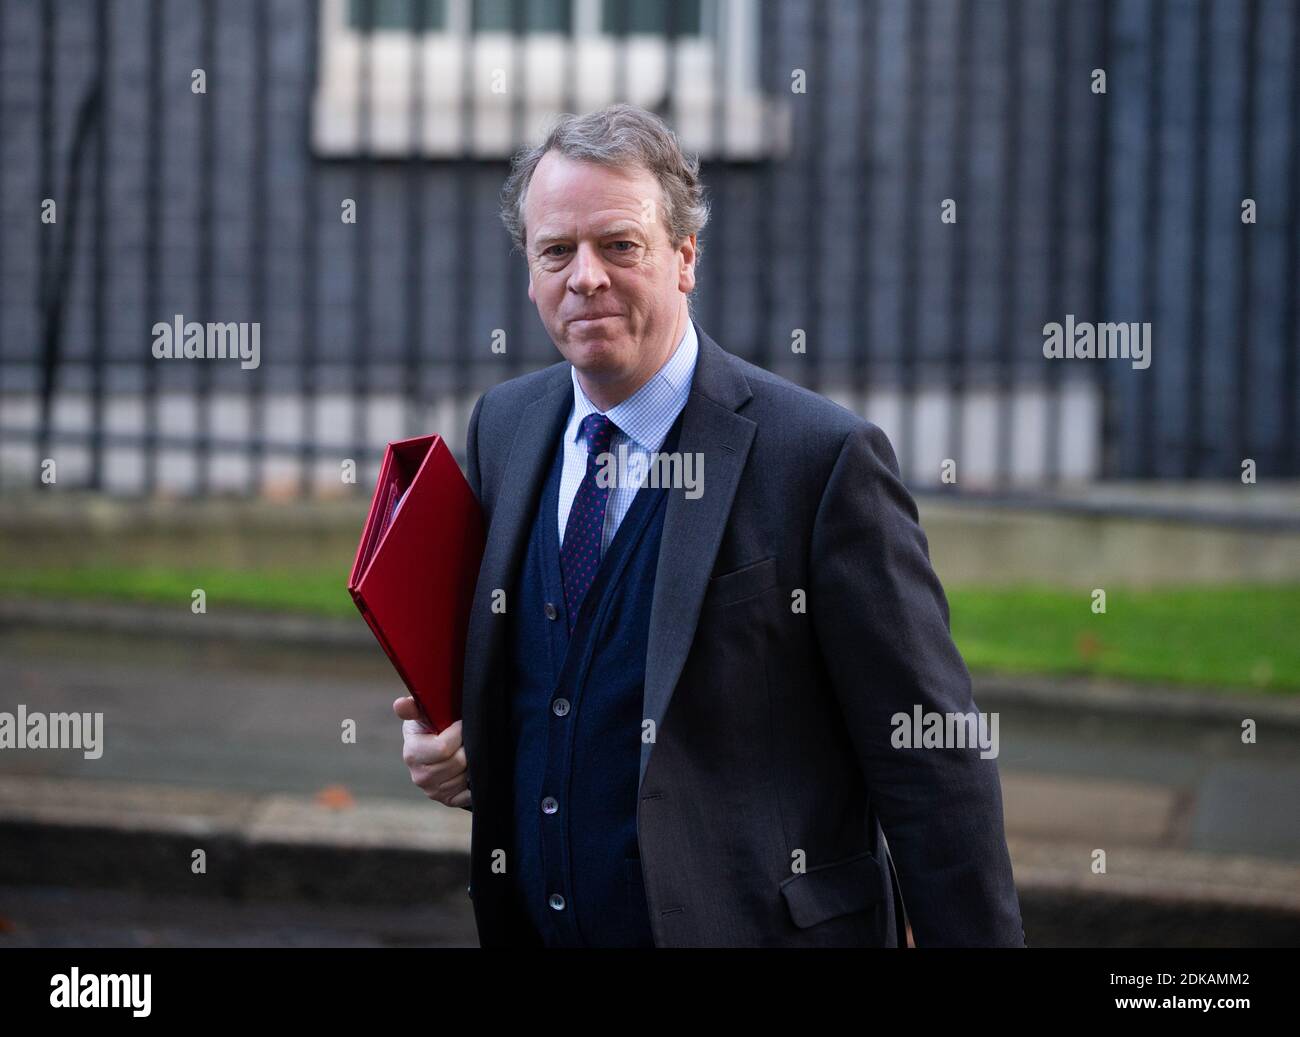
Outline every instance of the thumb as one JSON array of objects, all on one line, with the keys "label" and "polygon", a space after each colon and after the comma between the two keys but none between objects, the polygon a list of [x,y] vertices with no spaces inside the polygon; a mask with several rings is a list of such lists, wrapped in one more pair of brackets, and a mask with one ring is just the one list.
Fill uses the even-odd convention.
[{"label": "thumb", "polygon": [[399,718],[406,721],[416,721],[422,726],[431,731],[423,716],[415,699],[410,696],[397,698],[393,705],[394,711]]}]

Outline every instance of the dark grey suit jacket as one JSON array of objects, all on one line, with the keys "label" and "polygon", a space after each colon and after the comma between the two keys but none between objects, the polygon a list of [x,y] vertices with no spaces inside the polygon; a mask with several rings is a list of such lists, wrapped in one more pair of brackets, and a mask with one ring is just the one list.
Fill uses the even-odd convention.
[{"label": "dark grey suit jacket", "polygon": [[[894,905],[881,826],[895,861],[915,942],[925,945],[1023,945],[1024,937],[1006,842],[997,767],[976,749],[894,749],[890,717],[897,713],[974,711],[969,675],[949,633],[947,604],[890,444],[879,428],[820,396],[726,352],[696,324],[700,350],[678,449],[703,454],[703,494],[695,499],[670,489],[650,618],[643,716],[654,721],[654,742],[642,741],[636,822],[651,924],[656,946],[894,946]],[[492,611],[493,590],[512,588],[545,475],[572,403],[570,364],[563,362],[495,386],[478,399],[468,429],[468,478],[484,509],[489,532],[473,605],[465,664],[463,728],[473,812],[470,891],[482,946],[533,942],[508,890],[513,765],[508,734],[505,617]]]}]

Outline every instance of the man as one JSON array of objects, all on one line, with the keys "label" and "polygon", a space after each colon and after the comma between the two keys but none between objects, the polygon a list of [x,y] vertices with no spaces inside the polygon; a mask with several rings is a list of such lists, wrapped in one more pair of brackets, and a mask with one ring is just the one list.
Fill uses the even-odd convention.
[{"label": "man", "polygon": [[[585,117],[564,117],[538,149],[518,155],[504,193],[504,221],[529,261],[529,296],[565,361],[494,387],[477,401],[468,428],[468,474],[489,530],[470,623],[460,722],[437,736],[419,725],[412,699],[398,699],[412,780],[434,800],[473,811],[470,890],[482,946],[898,946],[898,917],[888,855],[891,849],[917,945],[1024,945],[1005,837],[997,766],[975,747],[895,748],[896,715],[974,713],[968,674],[949,634],[947,605],[889,442],[877,427],[821,397],[727,353],[691,319],[688,304],[707,210],[697,169],[656,116],[619,104]],[[656,454],[675,462],[676,486],[649,477]],[[617,456],[640,458],[637,478],[612,479]]]}]

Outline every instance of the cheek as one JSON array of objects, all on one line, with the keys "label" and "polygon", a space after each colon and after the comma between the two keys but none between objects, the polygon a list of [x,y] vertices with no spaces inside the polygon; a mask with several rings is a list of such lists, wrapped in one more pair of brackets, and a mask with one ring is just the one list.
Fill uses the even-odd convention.
[{"label": "cheek", "polygon": [[545,311],[549,312],[554,310],[562,298],[564,287],[563,280],[544,273],[534,275],[533,286],[534,293],[537,304]]},{"label": "cheek", "polygon": [[643,266],[622,269],[619,276],[612,278],[613,286],[633,311],[643,313],[652,308],[655,300],[663,294],[662,278],[654,271]]}]

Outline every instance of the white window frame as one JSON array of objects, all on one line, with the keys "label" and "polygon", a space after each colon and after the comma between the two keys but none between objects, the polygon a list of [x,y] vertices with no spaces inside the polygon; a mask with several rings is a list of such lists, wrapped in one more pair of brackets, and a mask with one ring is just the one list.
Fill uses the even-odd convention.
[{"label": "white window frame", "polygon": [[[572,104],[583,113],[614,102],[620,46],[626,49],[626,101],[645,107],[655,107],[664,98],[669,43],[664,34],[629,33],[621,39],[598,30],[602,0],[571,0],[576,33],[525,31],[521,61],[510,32],[468,32],[471,0],[446,0],[447,28],[417,34],[409,29],[372,29],[367,35],[347,24],[348,0],[322,0],[318,74],[312,110],[312,144],[316,156],[397,158],[417,153],[426,157],[505,158],[522,145],[539,143],[553,117],[563,109],[566,69],[576,60]],[[682,36],[676,42],[677,70],[669,121],[685,149],[703,157],[742,161],[788,155],[791,141],[789,98],[763,98],[758,81],[758,0],[701,0],[702,36]],[[523,140],[516,138],[514,98],[509,86],[519,63],[528,93],[523,105]],[[463,141],[465,54],[472,60],[473,140]],[[368,124],[364,141],[358,100],[363,49],[369,46]],[[719,39],[727,75],[722,91],[723,118],[715,116],[719,100],[715,74]],[[417,107],[413,94],[413,64],[423,48],[423,100]],[[418,107],[424,112],[421,127],[411,125]]]}]

